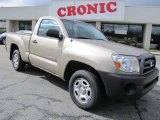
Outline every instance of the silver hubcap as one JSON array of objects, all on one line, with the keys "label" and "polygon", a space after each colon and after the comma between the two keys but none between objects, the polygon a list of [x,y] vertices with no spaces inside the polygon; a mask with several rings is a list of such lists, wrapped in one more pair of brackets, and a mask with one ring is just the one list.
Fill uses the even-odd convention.
[{"label": "silver hubcap", "polygon": [[18,67],[19,59],[18,54],[16,52],[13,56],[13,64],[16,69]]},{"label": "silver hubcap", "polygon": [[84,104],[88,103],[91,99],[92,97],[92,90],[89,83],[86,79],[82,78],[78,78],[74,83],[74,90],[73,88],[74,95],[78,102]]}]

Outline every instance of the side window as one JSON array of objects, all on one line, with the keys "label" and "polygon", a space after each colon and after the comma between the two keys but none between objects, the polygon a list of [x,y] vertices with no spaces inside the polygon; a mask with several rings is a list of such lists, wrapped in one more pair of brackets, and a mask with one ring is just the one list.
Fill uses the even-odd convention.
[{"label": "side window", "polygon": [[52,29],[60,31],[60,29],[57,22],[53,20],[42,20],[39,28],[38,33],[37,35],[40,36],[45,36],[43,37],[47,36],[47,31],[50,29]]}]

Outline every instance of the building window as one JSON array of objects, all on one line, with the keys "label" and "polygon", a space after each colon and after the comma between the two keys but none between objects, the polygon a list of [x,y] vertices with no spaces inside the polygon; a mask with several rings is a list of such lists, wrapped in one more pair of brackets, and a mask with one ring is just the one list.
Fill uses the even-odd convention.
[{"label": "building window", "polygon": [[144,29],[143,25],[139,25],[123,24],[114,24],[102,23],[102,31],[110,40],[124,44],[125,44],[137,47],[142,47],[143,37],[143,33]]},{"label": "building window", "polygon": [[0,28],[0,34],[4,33],[5,31],[6,33],[6,28]]},{"label": "building window", "polygon": [[6,24],[5,20],[0,20],[0,34],[1,34],[5,32],[6,32]]},{"label": "building window", "polygon": [[19,21],[19,30],[31,30],[32,28],[32,22],[30,21]]},{"label": "building window", "polygon": [[0,20],[0,22],[7,22],[4,20]]},{"label": "building window", "polygon": [[96,27],[96,22],[85,22],[92,25]]},{"label": "building window", "polygon": [[151,42],[151,49],[159,49],[160,51],[160,26],[153,26],[152,29]]},{"label": "building window", "polygon": [[[114,24],[114,33],[115,37],[121,40],[126,40],[127,39],[128,25]],[[123,41],[122,42],[123,44]],[[124,43],[125,43],[125,42],[124,41]]]},{"label": "building window", "polygon": [[102,27],[102,31],[110,40],[114,35],[114,25],[112,24],[103,24]]},{"label": "building window", "polygon": [[128,34],[128,39],[135,40],[140,43],[144,42],[143,41],[143,35],[144,27],[141,25],[129,25]]}]

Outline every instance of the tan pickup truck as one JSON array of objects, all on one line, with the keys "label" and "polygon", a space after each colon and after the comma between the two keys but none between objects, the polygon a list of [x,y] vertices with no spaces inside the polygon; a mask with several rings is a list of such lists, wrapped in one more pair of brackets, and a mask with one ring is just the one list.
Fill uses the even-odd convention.
[{"label": "tan pickup truck", "polygon": [[10,60],[12,60],[13,66],[15,70],[19,71],[23,70],[26,64],[30,64],[48,72],[60,78],[65,81],[69,81],[69,91],[72,99],[76,105],[83,109],[90,109],[96,106],[102,99],[105,94],[110,98],[122,100],[134,100],[138,99],[144,95],[152,89],[156,84],[158,80],[158,75],[159,71],[156,67],[156,61],[155,56],[140,49],[129,46],[124,45],[117,43],[111,42],[97,29],[93,26],[83,22],[61,19],[53,17],[44,17],[39,19],[33,33],[19,33],[21,34],[12,33],[8,34],[6,44],[6,48],[10,55]]}]

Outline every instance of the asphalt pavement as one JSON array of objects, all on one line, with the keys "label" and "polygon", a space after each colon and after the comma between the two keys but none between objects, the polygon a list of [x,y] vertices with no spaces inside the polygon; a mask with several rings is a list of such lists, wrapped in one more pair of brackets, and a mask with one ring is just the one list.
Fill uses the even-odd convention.
[{"label": "asphalt pavement", "polygon": [[[85,111],[77,107],[72,101],[69,94],[68,89],[68,84],[59,79],[54,76],[34,67],[29,66],[22,72],[17,72],[13,69],[11,61],[9,61],[9,55],[7,54],[3,45],[0,45],[0,120],[106,120],[160,120],[160,82],[158,82],[157,86],[150,92],[139,100],[130,102],[119,102],[112,100],[108,100],[105,96],[103,102],[97,109],[89,111]],[[157,66],[160,70],[160,56],[157,56]]]}]

